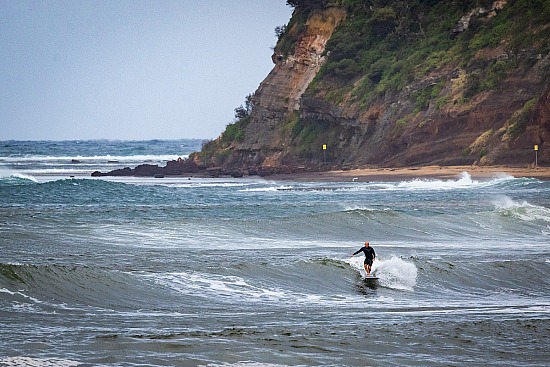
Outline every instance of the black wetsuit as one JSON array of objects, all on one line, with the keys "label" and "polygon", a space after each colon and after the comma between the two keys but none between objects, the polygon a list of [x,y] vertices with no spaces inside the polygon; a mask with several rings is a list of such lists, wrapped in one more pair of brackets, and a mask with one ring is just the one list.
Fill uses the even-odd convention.
[{"label": "black wetsuit", "polygon": [[354,255],[359,254],[357,253],[363,252],[365,256],[365,258],[364,263],[370,266],[371,266],[376,255],[374,250],[373,248],[369,246],[370,247],[363,247],[361,248],[352,255]]}]

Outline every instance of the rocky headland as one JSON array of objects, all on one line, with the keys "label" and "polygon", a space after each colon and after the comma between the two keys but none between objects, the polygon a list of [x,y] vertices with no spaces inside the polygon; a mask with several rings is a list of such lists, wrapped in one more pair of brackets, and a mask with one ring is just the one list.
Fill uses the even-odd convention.
[{"label": "rocky headland", "polygon": [[228,175],[236,177],[251,175],[296,174],[306,172],[346,171],[366,168],[438,166],[484,166],[533,167],[536,147],[540,166],[550,163],[550,7],[543,1],[507,0],[465,1],[396,1],[358,0],[352,1],[288,1],[295,8],[289,24],[282,28],[272,58],[275,66],[251,97],[247,106],[217,139],[211,141],[187,159],[170,162],[164,167],[144,165],[95,175],[167,175],[198,174],[210,176]]}]

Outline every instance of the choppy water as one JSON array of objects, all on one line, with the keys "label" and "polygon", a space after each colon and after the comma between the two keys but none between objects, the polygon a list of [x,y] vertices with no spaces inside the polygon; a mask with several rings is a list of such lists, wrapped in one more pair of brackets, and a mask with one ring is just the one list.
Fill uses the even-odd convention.
[{"label": "choppy water", "polygon": [[[0,150],[0,366],[455,366],[547,366],[550,359],[550,182],[502,176],[483,181],[475,181],[466,173],[453,180],[414,180],[402,182],[352,182],[330,183],[273,181],[257,178],[233,179],[186,179],[89,178],[90,170],[106,170],[113,164],[103,157],[151,157],[150,161],[163,161],[165,156],[187,155],[191,150],[149,152],[146,147],[174,142],[143,142],[144,151],[121,153],[128,142],[114,142],[102,151],[75,149],[76,142],[59,142],[42,151],[28,143],[30,150],[17,154],[12,147]],[[361,257],[348,258],[366,240],[370,240],[380,259],[373,267],[380,280],[374,283],[363,280]],[[94,166],[75,172],[64,164],[73,159],[84,161],[97,156]]]}]

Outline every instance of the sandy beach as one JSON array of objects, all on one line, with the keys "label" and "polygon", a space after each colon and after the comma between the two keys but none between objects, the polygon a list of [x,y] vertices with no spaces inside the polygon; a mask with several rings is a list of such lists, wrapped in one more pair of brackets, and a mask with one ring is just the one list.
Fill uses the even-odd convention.
[{"label": "sandy beach", "polygon": [[550,167],[519,167],[497,166],[422,166],[420,167],[384,168],[370,168],[347,170],[340,170],[320,172],[309,172],[284,175],[274,175],[268,177],[283,180],[312,181],[331,181],[335,182],[340,181],[356,181],[361,182],[382,181],[391,182],[418,179],[458,179],[464,171],[474,179],[488,179],[505,175],[516,177],[535,178],[542,180],[550,180]]}]

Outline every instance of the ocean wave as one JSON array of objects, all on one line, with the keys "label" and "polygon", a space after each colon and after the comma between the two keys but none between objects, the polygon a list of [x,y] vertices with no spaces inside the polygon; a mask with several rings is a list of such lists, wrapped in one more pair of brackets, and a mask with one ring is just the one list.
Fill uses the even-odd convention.
[{"label": "ocean wave", "polygon": [[18,356],[20,357],[6,357],[0,358],[0,365],[8,367],[28,367],[37,366],[44,367],[71,367],[80,365],[83,363],[67,359],[57,358],[41,358]]},{"label": "ocean wave", "polygon": [[174,273],[164,273],[161,275],[145,275],[149,278],[152,277],[157,284],[169,287],[180,293],[210,298],[213,294],[219,298],[227,298],[232,301],[237,297],[245,298],[249,301],[268,300],[277,301],[285,296],[285,291],[263,288],[259,286],[251,284],[242,278],[237,276],[226,276],[218,274],[200,273],[176,272]]},{"label": "ocean wave", "polygon": [[508,294],[520,297],[530,297],[543,295],[548,286],[547,273],[547,265],[542,261],[523,260],[521,255],[517,254],[514,258],[508,259],[502,258],[471,261],[467,256],[458,260],[454,259],[428,260],[424,262],[418,262],[423,281],[422,291],[434,295],[438,293],[449,297],[454,294],[458,296],[462,294],[484,298],[497,294]]},{"label": "ocean wave", "polygon": [[430,179],[415,179],[398,183],[390,189],[413,190],[447,190],[460,189],[486,187],[514,179],[514,176],[505,175],[503,174],[489,180],[485,181],[473,180],[469,172],[462,172],[458,179],[452,180]]},{"label": "ocean wave", "polygon": [[[357,291],[357,284],[364,284],[354,276],[362,269],[362,260],[353,258],[351,263],[347,259],[327,258],[313,258],[282,265],[274,265],[263,263],[250,263],[224,270],[224,274],[200,271],[142,274],[142,276],[160,286],[171,289],[178,294],[185,296],[191,302],[191,298],[208,300],[215,298],[218,302],[230,304],[246,302],[251,305],[255,303],[288,304],[308,306],[354,304],[363,303],[363,299]],[[412,291],[416,282],[416,268],[413,264],[397,258],[392,258],[385,261],[379,261],[375,269],[380,278],[378,286],[391,289]],[[358,260],[357,265],[352,261]]]},{"label": "ocean wave", "polygon": [[496,212],[506,217],[513,217],[527,222],[536,221],[550,222],[550,209],[542,206],[531,204],[526,201],[517,201],[507,196],[502,195],[496,198],[493,202]]},{"label": "ocean wave", "polygon": [[34,183],[38,183],[38,181],[34,176],[26,174],[17,173],[13,173],[13,174],[6,176],[0,176],[0,183],[15,184],[28,183],[32,182]]},{"label": "ocean wave", "polygon": [[[219,274],[207,272],[181,272],[150,274],[143,274],[148,279],[154,281],[157,285],[171,289],[178,294],[184,296],[191,302],[202,303],[201,299],[208,300],[215,299],[222,304],[246,303],[252,307],[257,303],[278,305],[285,304],[301,305],[305,306],[350,303],[356,303],[362,301],[349,290],[347,295],[342,288],[346,281],[345,276],[334,278],[334,271],[344,271],[343,267],[335,269],[332,265],[322,264],[315,262],[299,261],[290,266],[274,267],[264,264],[249,264],[226,270],[231,274]],[[339,281],[340,287],[334,287],[334,281]],[[325,272],[320,271],[325,268]]]},{"label": "ocean wave", "polygon": [[148,290],[155,291],[141,283],[140,279],[130,274],[119,271],[93,268],[84,266],[0,264],[0,288],[4,294],[8,295],[17,311],[23,311],[31,309],[35,312],[42,312],[51,313],[58,309],[64,309],[94,306],[101,307],[112,307],[116,303],[130,303],[139,304],[141,298]]},{"label": "ocean wave", "polygon": [[32,176],[78,176],[76,175],[88,176],[95,171],[109,171],[129,167],[134,167],[143,164],[149,164],[163,166],[166,162],[188,157],[188,154],[177,155],[161,154],[116,155],[108,155],[92,155],[88,156],[84,155],[16,155],[0,157],[0,164],[6,168],[0,170],[0,174],[5,176],[11,172],[15,172]]},{"label": "ocean wave", "polygon": [[342,213],[346,213],[362,215],[362,216],[367,215],[386,214],[394,215],[398,215],[397,211],[388,207],[382,206],[376,207],[372,207],[356,205],[354,206],[346,206],[342,208]]},{"label": "ocean wave", "polygon": [[154,155],[148,154],[142,155],[95,155],[91,156],[73,155],[52,156],[38,155],[8,156],[0,157],[0,162],[12,164],[21,163],[26,163],[49,164],[56,163],[75,164],[75,161],[85,163],[95,163],[99,162],[104,163],[144,162],[142,163],[153,162],[164,162],[178,159],[179,158],[187,158],[188,154],[178,155],[171,154],[167,155],[166,154]]},{"label": "ocean wave", "polygon": [[241,362],[231,363],[226,362],[224,363],[210,363],[206,365],[198,365],[201,367],[288,367],[290,366],[280,364],[264,363],[255,362],[251,361],[239,361]]},{"label": "ocean wave", "polygon": [[[371,270],[373,275],[377,276],[379,279],[379,285],[387,288],[410,291],[414,290],[417,280],[418,271],[414,263],[406,261],[396,256],[393,256],[386,260],[375,260]],[[362,276],[366,276],[363,265],[363,259],[359,257],[355,257],[345,261],[355,270],[359,272]]]},{"label": "ocean wave", "polygon": [[381,191],[436,191],[481,188],[509,184],[516,181],[521,181],[523,184],[525,180],[534,181],[538,181],[531,179],[517,179],[509,175],[501,174],[485,180],[474,180],[469,172],[462,172],[457,179],[448,179],[450,180],[415,178],[416,179],[394,182],[338,182],[322,183],[314,182],[292,183],[279,184],[275,183],[264,188],[258,188],[257,191],[291,191],[298,192],[302,191],[307,192],[353,192],[360,193],[364,191],[374,192]]},{"label": "ocean wave", "polygon": [[[173,183],[168,186],[174,187],[183,188],[237,188],[246,187],[251,185],[251,183],[244,181],[234,181],[216,180],[200,178],[201,179],[185,179],[188,181],[179,183]],[[158,184],[163,185],[163,183],[161,182]],[[249,189],[244,189],[245,192]]]},{"label": "ocean wave", "polygon": [[293,187],[289,185],[274,185],[276,186],[256,187],[252,188],[248,188],[241,190],[244,192],[271,192],[284,191],[288,191],[293,190]]}]

